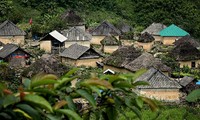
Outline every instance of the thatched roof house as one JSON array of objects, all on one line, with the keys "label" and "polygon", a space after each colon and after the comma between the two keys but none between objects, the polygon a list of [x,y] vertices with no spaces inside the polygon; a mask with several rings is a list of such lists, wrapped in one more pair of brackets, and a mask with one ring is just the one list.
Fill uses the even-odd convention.
[{"label": "thatched roof house", "polygon": [[136,43],[135,41],[135,45],[138,47],[142,47],[144,50],[149,52],[151,49],[154,43],[155,38],[150,34],[150,33],[146,32],[142,34],[141,34],[138,40],[137,41]]},{"label": "thatched roof house", "polygon": [[105,36],[110,35],[114,36],[118,39],[119,39],[119,35],[121,35],[121,31],[115,27],[115,26],[110,23],[106,21],[103,21],[102,23],[89,33],[92,34],[92,38],[91,43],[94,44],[99,44],[100,46],[100,42]]},{"label": "thatched roof house", "polygon": [[147,43],[154,41],[155,39],[150,33],[146,32],[142,34],[139,36],[138,42]]},{"label": "thatched roof house", "polygon": [[109,56],[103,60],[103,63],[106,65],[108,65],[121,68],[125,66],[125,65],[129,63],[141,55],[141,51],[132,46],[123,46],[121,47],[117,50],[114,52]]},{"label": "thatched roof house", "polygon": [[145,33],[146,32],[150,33],[148,34],[159,36],[159,32],[165,28],[167,27],[163,24],[161,23],[152,23],[152,24],[142,31],[141,34]]},{"label": "thatched roof house", "polygon": [[179,99],[180,95],[179,90],[181,87],[175,80],[172,80],[167,76],[158,70],[152,67],[146,72],[138,78],[137,78],[135,82],[140,81],[144,81],[150,84],[146,86],[138,86],[138,87],[140,94],[142,94],[148,97],[153,98],[160,100],[169,101],[179,101]]},{"label": "thatched roof house", "polygon": [[180,66],[181,67],[186,66],[193,67],[197,67],[198,64],[200,64],[200,51],[189,43],[190,42],[186,42],[182,44],[180,44],[173,49],[170,53],[172,57],[174,57],[178,62],[179,60]]},{"label": "thatched roof house", "polygon": [[104,65],[103,69],[105,70],[110,69],[116,72],[130,72],[124,68],[124,66],[132,61],[141,55],[141,51],[132,46],[123,46],[121,47],[120,47],[109,56],[104,59],[103,61]]},{"label": "thatched roof house", "polygon": [[149,53],[146,52],[144,53],[131,62],[125,65],[125,68],[133,72],[134,72],[141,69],[145,68],[148,69],[152,67],[156,67],[154,68],[158,69],[163,72],[168,72],[172,69],[171,68],[162,63],[161,60],[157,59],[159,58],[154,58],[153,55],[152,55]]},{"label": "thatched roof house", "polygon": [[[4,45],[1,49],[0,47],[0,60],[2,60],[6,62],[10,62],[8,63],[12,64],[12,66],[20,66],[24,67],[26,65],[26,61],[31,55],[27,52],[25,51],[17,45],[13,44],[8,44]],[[15,63],[15,65],[14,65],[11,63]]]},{"label": "thatched roof house", "polygon": [[57,31],[55,30],[51,32],[45,36],[40,40],[40,49],[42,49],[46,51],[46,52],[53,53],[59,53],[59,51],[61,51],[64,47],[64,42],[68,39],[60,33]]},{"label": "thatched roof house", "polygon": [[116,38],[116,37],[109,35],[107,36],[101,41],[102,47],[103,52],[108,53],[112,53],[118,49],[121,44],[121,41]]},{"label": "thatched roof house", "polygon": [[8,20],[4,21],[1,25],[0,23],[0,41],[5,44],[9,43],[22,44],[23,46],[24,42],[24,41],[26,33],[15,25],[15,24]]},{"label": "thatched roof house", "polygon": [[101,60],[101,58],[102,56],[97,52],[93,49],[92,48],[80,45],[79,46],[76,42],[76,44],[74,44],[65,49],[61,54],[60,52],[60,56],[62,60],[62,62],[69,64],[76,65],[76,66],[80,66],[82,65],[95,67],[96,66],[96,62]]},{"label": "thatched roof house", "polygon": [[186,42],[188,42],[192,45],[197,48],[200,47],[200,43],[189,35],[187,35],[179,39],[174,42],[174,45],[177,46]]},{"label": "thatched roof house", "polygon": [[67,11],[60,17],[67,23],[67,25],[71,26],[75,26],[84,25],[84,22],[82,18],[75,13],[75,11],[71,10]]},{"label": "thatched roof house", "polygon": [[24,70],[22,75],[25,77],[29,77],[30,78],[39,73],[54,74],[58,76],[61,76],[69,71],[69,67],[65,66],[60,62],[58,58],[57,58],[53,55],[44,54],[41,58],[37,60],[27,68]]},{"label": "thatched roof house", "polygon": [[83,30],[77,27],[71,27],[70,29],[61,31],[61,32],[66,38],[65,44],[65,48],[69,47],[71,45],[76,43],[84,46],[90,47],[90,41],[92,37],[89,33],[87,33]]},{"label": "thatched roof house", "polygon": [[185,37],[183,36],[189,35],[189,33],[177,26],[173,24],[167,27],[161,31],[160,31],[159,35],[163,37],[162,40],[163,44],[166,45],[173,45],[173,44],[175,41],[176,40],[180,38],[181,37]]}]

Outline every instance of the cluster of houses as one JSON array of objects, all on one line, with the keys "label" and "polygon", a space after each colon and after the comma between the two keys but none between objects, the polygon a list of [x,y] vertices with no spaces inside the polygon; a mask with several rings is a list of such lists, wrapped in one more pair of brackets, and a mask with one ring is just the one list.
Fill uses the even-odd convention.
[{"label": "cluster of houses", "polygon": [[[138,39],[126,45],[126,40],[122,39],[124,34],[133,30],[133,28],[122,22],[118,27],[116,27],[107,21],[104,21],[95,28],[91,30],[87,30],[81,18],[73,12],[71,11],[65,16],[62,17],[69,22],[71,19],[71,24],[68,24],[67,28],[61,31],[54,30],[39,40],[40,44],[39,47],[47,53],[59,56],[60,60],[63,64],[69,64],[75,66],[87,66],[93,67],[102,66],[105,73],[109,72],[114,75],[116,72],[125,73],[133,73],[144,68],[148,71],[135,80],[137,81],[145,81],[149,83],[149,86],[141,86],[137,89],[139,93],[152,98],[168,101],[179,101],[181,95],[179,90],[185,90],[183,88],[195,80],[190,78],[185,78],[179,82],[173,79],[168,76],[171,70],[171,68],[164,64],[162,62],[159,58],[154,57],[150,52],[154,44],[158,42],[166,46],[174,46],[173,50],[170,53],[179,63],[181,67],[187,66],[191,68],[197,68],[200,63],[200,52],[198,49],[200,45],[195,39],[190,36],[188,32],[173,24],[169,26],[166,26],[160,23],[153,23],[142,32]],[[26,66],[28,60],[32,55],[19,47],[25,44],[25,32],[20,29],[10,21],[7,20],[0,25],[0,60],[8,62],[15,66],[15,65]],[[94,48],[94,46],[99,46],[101,52]],[[104,52],[108,57],[104,57]]]}]

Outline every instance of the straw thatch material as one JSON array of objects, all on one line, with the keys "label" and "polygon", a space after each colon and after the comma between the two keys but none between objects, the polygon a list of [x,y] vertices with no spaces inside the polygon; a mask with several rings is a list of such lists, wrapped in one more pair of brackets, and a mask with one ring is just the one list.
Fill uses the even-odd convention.
[{"label": "straw thatch material", "polygon": [[141,55],[141,51],[137,49],[132,46],[123,46],[121,47],[115,51],[109,56],[103,60],[103,62],[104,64],[116,67],[124,67],[124,66],[132,61]]},{"label": "straw thatch material", "polygon": [[152,35],[147,32],[146,32],[142,34],[141,34],[138,40],[138,42],[141,42],[146,43],[154,41],[155,39]]},{"label": "straw thatch material", "polygon": [[188,42],[195,47],[200,47],[200,43],[189,35],[185,36],[179,39],[174,42],[174,45],[177,46],[186,42]]},{"label": "straw thatch material", "polygon": [[103,45],[113,45],[117,46],[121,45],[121,42],[114,36],[109,35],[105,37],[100,43]]},{"label": "straw thatch material", "polygon": [[125,65],[125,68],[133,72],[134,72],[138,70],[145,68],[148,69],[152,67],[156,67],[154,68],[158,69],[163,72],[168,72],[172,69],[171,68],[162,63],[161,60],[157,59],[159,58],[154,58],[153,55],[152,55],[149,53],[143,53],[143,54],[131,62],[129,64]]}]

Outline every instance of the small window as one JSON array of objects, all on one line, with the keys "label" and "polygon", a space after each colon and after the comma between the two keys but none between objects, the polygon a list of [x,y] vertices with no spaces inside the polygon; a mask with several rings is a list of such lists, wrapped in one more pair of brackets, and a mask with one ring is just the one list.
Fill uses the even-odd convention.
[{"label": "small window", "polygon": [[195,68],[196,67],[196,63],[195,62],[191,62],[191,68]]}]

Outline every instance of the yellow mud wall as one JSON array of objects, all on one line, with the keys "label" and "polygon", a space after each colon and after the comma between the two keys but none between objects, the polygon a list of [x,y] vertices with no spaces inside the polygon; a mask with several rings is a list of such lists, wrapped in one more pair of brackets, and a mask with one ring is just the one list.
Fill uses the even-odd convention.
[{"label": "yellow mud wall", "polygon": [[[104,36],[92,36],[91,43],[92,44],[94,44],[101,45],[100,41],[104,39],[106,37]],[[118,40],[119,40],[119,36],[115,36]]]},{"label": "yellow mud wall", "polygon": [[161,36],[153,35],[153,36],[155,39],[155,41],[162,41],[162,37]]},{"label": "yellow mud wall", "polygon": [[47,41],[40,41],[40,48],[41,50],[45,50],[45,52],[51,53],[51,41],[49,40],[45,40]]},{"label": "yellow mud wall", "polygon": [[191,61],[179,61],[180,67],[181,68],[183,68],[183,66],[189,66],[187,67],[191,68],[191,63],[194,62],[197,64],[194,66],[198,67],[199,64],[200,66],[200,60],[193,60]]},{"label": "yellow mud wall", "polygon": [[179,101],[179,96],[180,98],[181,94],[178,89],[143,89],[139,90],[139,92],[140,94],[145,96],[149,98],[153,98],[154,99],[166,101],[170,102]]},{"label": "yellow mud wall", "polygon": [[144,50],[145,51],[149,52],[151,49],[154,43],[155,42],[144,43],[140,42],[136,42],[136,43],[138,46],[142,46],[142,47]]},{"label": "yellow mud wall", "polygon": [[25,36],[0,36],[0,41],[5,44],[10,43],[21,45],[24,45],[25,41]]},{"label": "yellow mud wall", "polygon": [[173,45],[173,43],[176,42],[174,41],[180,37],[162,37],[162,41],[164,45]]},{"label": "yellow mud wall", "polygon": [[134,44],[134,40],[132,40],[121,39],[119,40],[123,43],[121,44],[125,46],[130,46]]},{"label": "yellow mud wall", "polygon": [[118,46],[104,46],[103,49],[104,52],[107,53],[112,53],[118,49],[120,47]]}]

